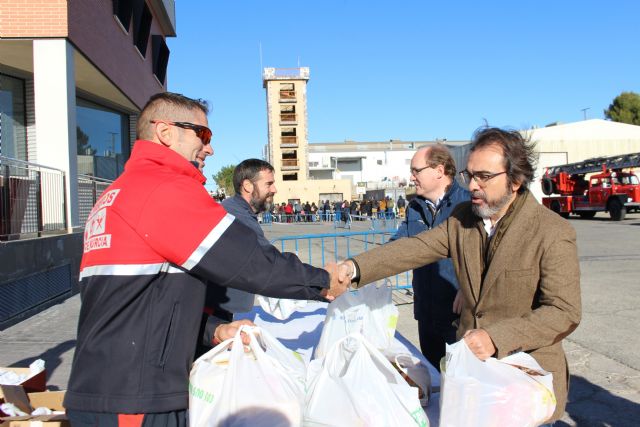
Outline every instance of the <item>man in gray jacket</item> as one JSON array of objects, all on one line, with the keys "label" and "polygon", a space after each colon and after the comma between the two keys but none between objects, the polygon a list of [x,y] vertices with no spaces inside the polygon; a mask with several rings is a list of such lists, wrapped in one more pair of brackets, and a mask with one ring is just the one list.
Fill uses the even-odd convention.
[{"label": "man in gray jacket", "polygon": [[[273,203],[273,197],[277,191],[275,186],[274,169],[272,165],[265,161],[257,159],[247,159],[236,166],[233,176],[235,195],[227,198],[221,203],[227,212],[235,217],[238,221],[252,229],[257,235],[259,244],[263,246],[272,246],[266,238],[258,220],[258,214],[268,211]],[[221,324],[233,320],[233,314],[249,312],[254,304],[254,294],[236,289],[216,286],[209,286],[205,306],[205,312],[207,316],[203,337],[203,350],[217,343],[215,336],[215,329]]]}]

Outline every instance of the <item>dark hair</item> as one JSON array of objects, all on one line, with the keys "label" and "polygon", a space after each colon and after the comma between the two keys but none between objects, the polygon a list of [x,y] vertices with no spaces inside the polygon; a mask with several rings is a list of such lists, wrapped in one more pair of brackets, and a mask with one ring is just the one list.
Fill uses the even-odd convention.
[{"label": "dark hair", "polygon": [[450,152],[447,147],[441,144],[436,144],[428,147],[426,161],[430,168],[434,168],[440,165],[444,166],[445,175],[454,180],[456,173],[456,167],[455,162]]},{"label": "dark hair", "polygon": [[535,151],[535,144],[525,137],[518,131],[512,131],[491,127],[482,127],[475,131],[473,138],[470,153],[482,148],[492,145],[498,145],[502,150],[504,158],[504,165],[510,184],[516,183],[520,183],[519,193],[523,192],[527,189],[534,178],[535,172],[535,165],[537,161],[537,155]]},{"label": "dark hair", "polygon": [[207,102],[201,99],[192,99],[180,94],[169,92],[163,92],[152,95],[143,108],[139,116],[137,126],[137,139],[153,139],[151,120],[189,121],[193,120],[193,111],[199,111],[207,115],[209,111]]},{"label": "dark hair", "polygon": [[233,175],[233,185],[236,194],[241,194],[241,190],[242,182],[247,179],[253,183],[257,181],[259,173],[264,170],[268,170],[274,172],[273,166],[269,163],[263,160],[257,159],[248,159],[243,161],[235,167]]}]

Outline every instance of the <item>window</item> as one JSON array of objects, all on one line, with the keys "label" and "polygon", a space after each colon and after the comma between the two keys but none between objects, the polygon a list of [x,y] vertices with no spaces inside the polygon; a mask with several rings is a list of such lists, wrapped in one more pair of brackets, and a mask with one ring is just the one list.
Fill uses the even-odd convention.
[{"label": "window", "polygon": [[118,19],[124,30],[128,32],[130,26],[134,0],[113,0],[113,13],[117,19]]},{"label": "window", "polygon": [[25,95],[24,80],[0,74],[0,155],[27,161],[26,124]]},{"label": "window", "polygon": [[282,153],[282,159],[297,159],[297,150],[283,150]]},{"label": "window", "polygon": [[146,53],[152,20],[152,15],[145,1],[143,0],[138,0],[133,11],[133,40],[136,47],[143,57],[146,57]]},{"label": "window", "polygon": [[296,128],[292,127],[286,127],[281,129],[281,136],[296,136]]},{"label": "window", "polygon": [[296,173],[283,173],[283,181],[297,181],[298,179],[298,174]]},{"label": "window", "polygon": [[281,102],[295,102],[296,93],[295,92],[295,87],[293,83],[280,83],[280,91],[279,89],[280,94],[280,98]]},{"label": "window", "polygon": [[281,105],[280,108],[280,121],[285,122],[296,122],[297,119],[295,105]]},{"label": "window", "polygon": [[129,156],[129,142],[128,115],[88,101],[78,98],[76,107],[77,125],[77,139],[78,173],[95,176],[112,180],[118,177],[123,170],[124,164]]},{"label": "window", "polygon": [[361,159],[337,159],[337,168],[341,171],[351,171],[349,172],[358,171],[362,171],[362,164]]},{"label": "window", "polygon": [[153,72],[160,82],[164,85],[165,81],[167,65],[168,63],[170,52],[166,44],[164,37],[160,35],[152,35],[152,50]]}]

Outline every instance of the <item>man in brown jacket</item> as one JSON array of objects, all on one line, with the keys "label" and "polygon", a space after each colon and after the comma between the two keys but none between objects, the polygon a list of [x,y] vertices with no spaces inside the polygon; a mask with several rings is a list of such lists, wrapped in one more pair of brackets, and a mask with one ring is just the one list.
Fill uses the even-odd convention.
[{"label": "man in brown jacket", "polygon": [[552,373],[557,406],[550,423],[563,416],[568,394],[568,368],[561,341],[578,326],[581,316],[580,276],[575,231],[565,219],[539,204],[529,192],[528,187],[534,176],[534,157],[533,145],[528,144],[519,133],[486,127],[475,134],[466,169],[461,174],[471,190],[471,201],[460,204],[448,219],[438,227],[414,236],[395,241],[357,256],[340,265],[340,281],[351,280],[359,286],[448,257],[452,258],[463,297],[463,306],[457,338],[463,338],[476,356],[483,360],[493,356],[499,358],[521,351],[529,352],[544,369]]}]

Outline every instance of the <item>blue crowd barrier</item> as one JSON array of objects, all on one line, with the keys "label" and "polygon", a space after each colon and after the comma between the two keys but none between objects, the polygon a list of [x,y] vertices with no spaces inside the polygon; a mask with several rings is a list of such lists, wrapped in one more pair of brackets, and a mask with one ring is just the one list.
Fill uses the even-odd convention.
[{"label": "blue crowd barrier", "polygon": [[[386,230],[377,230],[298,235],[294,236],[285,236],[274,239],[270,242],[282,252],[293,252],[304,262],[321,268],[328,262],[338,262],[386,243],[394,235],[395,230],[388,229]],[[411,287],[412,271],[389,277],[395,289],[406,289]]]}]

